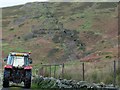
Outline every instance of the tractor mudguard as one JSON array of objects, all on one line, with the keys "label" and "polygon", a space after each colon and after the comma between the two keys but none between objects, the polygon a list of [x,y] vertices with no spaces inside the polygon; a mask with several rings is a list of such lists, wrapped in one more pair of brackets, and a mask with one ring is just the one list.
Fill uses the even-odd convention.
[{"label": "tractor mudguard", "polygon": [[25,66],[24,69],[27,70],[31,70],[32,68],[32,66]]},{"label": "tractor mudguard", "polygon": [[10,65],[5,65],[4,68],[7,69],[12,69],[12,66]]}]

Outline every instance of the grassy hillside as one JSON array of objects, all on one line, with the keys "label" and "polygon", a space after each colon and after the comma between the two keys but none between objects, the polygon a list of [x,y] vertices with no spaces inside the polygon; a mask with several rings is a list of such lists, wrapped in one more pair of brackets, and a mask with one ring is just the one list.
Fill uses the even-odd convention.
[{"label": "grassy hillside", "polygon": [[[108,74],[111,72],[103,72],[100,76],[100,72],[97,72],[101,69],[104,69],[105,71],[109,71],[106,63],[108,63],[116,59],[118,51],[118,16],[117,3],[97,3],[89,2],[85,3],[81,2],[80,3],[76,2],[77,3],[69,2],[59,2],[43,3],[35,2],[33,3],[28,3],[24,5],[22,5],[11,7],[3,8],[2,11],[2,23],[3,21],[2,31],[3,35],[2,40],[3,57],[7,56],[10,51],[27,52],[31,51],[32,52],[31,56],[33,59],[33,67],[39,67],[41,63],[45,64],[46,63],[66,63],[66,71],[64,72],[68,72],[70,73],[66,73],[66,78],[71,79],[71,78],[79,80],[78,75],[79,75],[77,71],[75,70],[81,71],[78,70],[80,66],[79,61],[91,62],[93,63],[88,63],[89,66],[87,68],[88,70],[91,66],[90,72],[89,69],[87,72],[89,76],[88,76],[87,80],[92,81],[93,81],[92,78],[96,80],[97,79],[104,76],[104,74]],[[109,76],[109,78],[104,81],[106,82],[110,82],[111,78]],[[93,64],[96,64],[95,67],[93,67],[92,68]],[[93,68],[96,68],[94,72]],[[100,62],[101,63],[97,63],[97,65],[96,62]],[[110,78],[110,81],[107,80]],[[73,73],[77,72],[76,74]],[[73,64],[73,66],[70,65]],[[73,76],[76,75],[76,77]],[[98,78],[95,77],[98,76]]]},{"label": "grassy hillside", "polygon": [[24,5],[16,6],[13,7],[3,8],[3,46],[3,55],[5,56],[11,51],[21,51],[19,52],[27,51],[31,51],[33,60],[35,60],[34,64],[44,62],[62,62],[72,60],[78,60],[85,59],[87,55],[88,56],[98,55],[100,57],[98,58],[94,58],[100,60],[107,59],[106,56],[112,57],[109,59],[114,59],[115,56],[116,58],[117,52],[117,3],[69,3],[71,2],[65,3],[40,3],[36,2],[34,3],[28,3]]}]

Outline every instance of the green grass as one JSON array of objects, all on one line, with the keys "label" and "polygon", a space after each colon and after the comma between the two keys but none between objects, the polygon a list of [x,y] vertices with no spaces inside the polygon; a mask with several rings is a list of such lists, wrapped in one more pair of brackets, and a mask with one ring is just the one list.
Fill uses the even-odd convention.
[{"label": "green grass", "polygon": [[85,10],[84,13],[82,13],[80,17],[83,18],[84,22],[84,23],[77,29],[81,31],[82,29],[82,31],[87,30],[91,30],[93,28],[91,28],[93,24],[94,11],[93,13],[92,9],[87,9],[89,10]]},{"label": "green grass", "polygon": [[[47,77],[47,76],[50,77],[50,66],[43,66],[41,64],[37,64],[37,65],[33,66],[33,70],[32,71],[34,75],[37,72],[35,71],[37,69],[39,70],[41,68],[43,67],[44,72],[46,72],[44,74],[45,77]],[[51,66],[51,76],[54,77],[54,70],[56,74],[55,76],[56,78],[62,77],[61,75],[58,74],[58,72],[60,72],[60,69],[62,69],[61,65],[60,66],[56,66],[56,69],[55,69],[55,66],[54,65],[53,66]],[[48,65],[48,64],[45,64]],[[55,70],[56,70],[56,71]]]},{"label": "green grass", "polygon": [[3,48],[2,48],[5,54],[7,54],[12,51],[19,52],[28,52],[30,51],[23,48],[25,47],[21,48],[23,47],[15,47],[7,46],[3,46]]},{"label": "green grass", "polygon": [[104,9],[111,8],[115,8],[117,5],[117,3],[113,2],[101,2],[103,3],[98,3],[98,5],[97,9]]},{"label": "green grass", "polygon": [[[91,83],[98,83],[102,82],[106,84],[112,84],[114,79],[113,76],[113,68],[112,70],[113,66],[113,62],[110,62],[109,65],[108,65],[104,67],[103,68],[102,64],[98,63],[98,65],[94,63],[89,63],[89,62],[87,63],[86,61],[85,66],[85,80]],[[82,80],[82,62],[78,61],[73,61],[65,63],[64,72],[64,78],[69,79],[78,80],[76,81]],[[57,78],[60,77],[62,77],[60,73],[61,73],[61,67],[57,67],[56,70],[56,74]],[[47,75],[44,75],[49,77],[50,75],[49,67],[47,67],[47,70],[45,74]],[[54,66],[52,66],[51,69],[52,76],[54,76]],[[117,75],[117,79],[116,77],[117,83],[119,86],[119,81],[118,81],[120,78],[118,74]],[[101,63],[103,63],[102,61]]]}]

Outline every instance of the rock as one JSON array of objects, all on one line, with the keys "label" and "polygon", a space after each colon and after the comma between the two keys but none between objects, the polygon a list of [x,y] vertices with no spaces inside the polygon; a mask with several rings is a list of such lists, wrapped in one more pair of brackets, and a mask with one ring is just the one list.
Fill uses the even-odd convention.
[{"label": "rock", "polygon": [[39,76],[35,78],[34,77],[33,83],[37,84],[40,88],[55,88],[59,89],[70,88],[75,90],[76,89],[96,89],[94,90],[101,89],[114,90],[118,90],[112,86],[114,85],[109,85],[107,86],[103,83],[95,84],[97,83],[92,83],[92,84],[85,81],[80,81],[78,82],[74,80],[60,79],[56,79],[52,77],[48,78],[50,77],[45,77]]}]

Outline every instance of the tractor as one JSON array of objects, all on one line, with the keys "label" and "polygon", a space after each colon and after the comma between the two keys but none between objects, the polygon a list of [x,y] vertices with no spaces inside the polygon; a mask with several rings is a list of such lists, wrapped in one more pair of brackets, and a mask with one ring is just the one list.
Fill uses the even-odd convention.
[{"label": "tractor", "polygon": [[22,83],[22,82],[24,83],[24,87],[26,88],[30,88],[31,86],[31,82],[32,70],[32,66],[29,65],[32,64],[32,59],[30,57],[30,53],[22,53],[24,52],[20,53],[14,52],[10,52],[8,56],[4,59],[5,63],[6,61],[7,63],[4,67],[3,84],[3,86],[4,88],[9,87],[9,83],[12,82],[18,84]]}]

